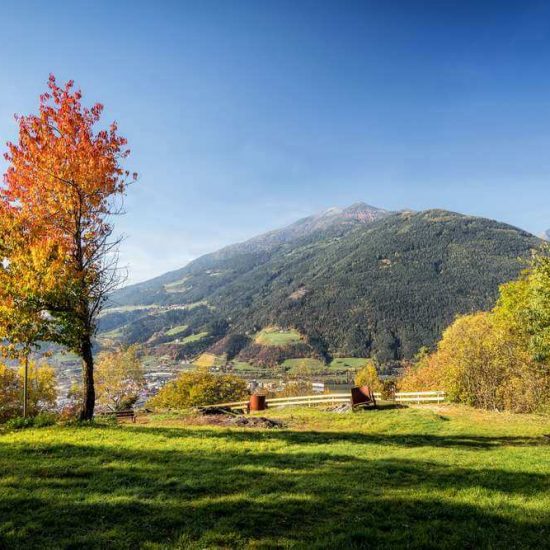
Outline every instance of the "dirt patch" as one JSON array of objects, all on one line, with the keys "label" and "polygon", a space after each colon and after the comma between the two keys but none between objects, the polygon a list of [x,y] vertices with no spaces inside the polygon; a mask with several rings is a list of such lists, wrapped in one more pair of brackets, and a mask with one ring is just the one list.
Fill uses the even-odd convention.
[{"label": "dirt patch", "polygon": [[287,427],[284,423],[278,420],[272,419],[266,417],[245,415],[241,412],[232,411],[224,408],[212,407],[206,407],[197,410],[192,422],[204,425],[230,426],[241,427],[259,428],[270,429]]},{"label": "dirt patch", "polygon": [[283,428],[287,426],[281,421],[264,417],[252,417],[240,416],[238,417],[233,417],[228,419],[227,425],[232,425],[242,427],[251,427],[272,429],[275,428]]},{"label": "dirt patch", "polygon": [[344,404],[340,404],[332,406],[326,409],[327,412],[339,413],[339,414],[351,412],[353,411],[351,404],[347,403],[342,403]]},{"label": "dirt patch", "polygon": [[188,420],[190,424],[211,425],[224,427],[236,427],[253,428],[274,429],[287,427],[284,423],[278,420],[270,419],[265,417],[261,417],[238,415],[200,415]]}]

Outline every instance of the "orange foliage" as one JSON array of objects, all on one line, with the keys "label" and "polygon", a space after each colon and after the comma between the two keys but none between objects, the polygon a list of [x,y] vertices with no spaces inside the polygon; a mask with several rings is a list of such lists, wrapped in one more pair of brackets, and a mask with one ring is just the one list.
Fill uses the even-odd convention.
[{"label": "orange foliage", "polygon": [[[18,143],[9,143],[5,157],[9,164],[0,193],[1,258],[0,277],[5,284],[0,294],[0,322],[17,320],[17,314],[10,315],[10,311],[27,311],[31,316],[48,312],[55,322],[46,333],[40,326],[41,338],[62,343],[81,355],[86,363],[84,381],[87,404],[86,417],[91,417],[93,410],[93,362],[91,344],[97,316],[108,294],[117,284],[115,248],[119,240],[111,240],[113,229],[110,217],[120,212],[122,198],[129,182],[137,177],[122,168],[121,163],[129,154],[125,139],[118,134],[116,122],[107,129],[95,130],[103,109],[100,103],[88,108],[81,104],[82,94],[71,81],[61,88],[51,74],[48,84],[49,91],[41,96],[38,115],[16,116],[19,126]],[[16,334],[16,323],[3,323],[8,340]]]}]

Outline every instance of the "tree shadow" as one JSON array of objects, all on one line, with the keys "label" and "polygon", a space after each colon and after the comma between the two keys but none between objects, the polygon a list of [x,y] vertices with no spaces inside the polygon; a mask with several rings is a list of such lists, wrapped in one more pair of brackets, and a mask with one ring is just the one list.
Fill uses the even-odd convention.
[{"label": "tree shadow", "polygon": [[[420,548],[538,547],[548,534],[548,516],[518,512],[510,497],[538,499],[550,490],[548,475],[487,468],[465,468],[432,461],[345,454],[310,448],[267,450],[260,445],[255,452],[243,452],[239,445],[219,450],[217,439],[223,437],[233,442],[257,442],[260,434],[254,432],[182,430],[190,437],[212,437],[212,450],[183,447],[166,450],[104,446],[98,443],[66,444],[34,443],[30,448],[21,444],[0,444],[0,547],[13,548],[133,548],[159,544],[163,547],[198,548],[241,548],[253,543],[259,548],[380,548],[397,547]],[[266,434],[290,443],[326,443],[340,439],[313,432],[277,432]],[[175,438],[174,429],[135,428],[131,430],[148,430],[149,435]],[[409,446],[409,442],[395,441],[394,436],[377,436],[378,443]],[[491,505],[491,497],[507,495],[498,506]],[[461,492],[469,495],[468,501],[451,497]],[[105,428],[106,441],[112,429]]]},{"label": "tree shadow", "polygon": [[[489,450],[498,447],[534,447],[545,446],[550,447],[550,439],[544,436],[497,436],[430,434],[406,434],[369,433],[334,431],[302,431],[282,429],[273,429],[268,431],[251,429],[224,428],[207,431],[209,437],[245,441],[263,441],[267,439],[282,440],[289,444],[304,445],[317,445],[334,443],[338,441],[361,445],[383,445],[404,447],[469,448],[480,450],[485,449]],[[133,426],[132,429],[144,434],[158,433],[168,438],[189,438],[205,433],[204,429],[195,428],[191,426],[183,428],[161,427],[149,427]]]}]

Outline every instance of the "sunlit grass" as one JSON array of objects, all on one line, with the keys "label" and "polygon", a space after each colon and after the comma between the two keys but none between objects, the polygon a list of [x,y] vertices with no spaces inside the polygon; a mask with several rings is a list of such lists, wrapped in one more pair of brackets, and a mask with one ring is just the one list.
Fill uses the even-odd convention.
[{"label": "sunlit grass", "polygon": [[439,406],[340,414],[293,408],[268,412],[288,424],[287,430],[234,429],[195,425],[189,416],[167,415],[150,420],[148,424],[84,427],[55,427],[0,434],[0,547],[15,548],[140,548],[362,548],[366,547],[541,548],[550,534],[550,462],[548,417],[487,413],[459,407]]},{"label": "sunlit grass", "polygon": [[184,332],[188,329],[188,325],[179,325],[171,328],[164,333],[168,336],[174,336],[180,334]]},{"label": "sunlit grass", "polygon": [[321,360],[312,358],[295,358],[291,359],[286,359],[282,364],[282,366],[291,369],[303,368],[307,369],[311,369],[314,371],[323,371],[325,368],[325,364]]},{"label": "sunlit grass", "polygon": [[283,346],[301,341],[301,335],[297,330],[293,329],[284,330],[277,327],[266,327],[256,334],[254,339],[255,343],[268,346]]},{"label": "sunlit grass", "polygon": [[367,358],[346,357],[342,358],[334,358],[329,365],[329,367],[337,368],[342,369],[347,368],[351,368],[356,369],[364,366],[370,360]]},{"label": "sunlit grass", "polygon": [[208,336],[208,332],[199,332],[201,333],[192,334],[179,340],[180,344],[185,344],[200,340]]}]

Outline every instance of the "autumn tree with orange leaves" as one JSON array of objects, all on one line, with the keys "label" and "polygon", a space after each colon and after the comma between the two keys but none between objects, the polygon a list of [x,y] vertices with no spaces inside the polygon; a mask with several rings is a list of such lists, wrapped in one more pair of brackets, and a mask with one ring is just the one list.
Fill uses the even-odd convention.
[{"label": "autumn tree with orange leaves", "polygon": [[81,103],[82,95],[71,80],[64,86],[59,86],[51,75],[48,84],[49,91],[41,96],[38,115],[16,116],[19,127],[18,143],[8,143],[8,152],[4,155],[9,164],[0,193],[0,224],[2,231],[0,242],[0,335],[11,341],[10,334],[24,341],[21,335],[22,322],[31,323],[33,331],[29,336],[62,344],[81,356],[83,364],[83,402],[80,417],[87,420],[93,417],[95,400],[92,340],[96,330],[97,318],[109,294],[120,282],[117,266],[117,249],[120,239],[113,237],[113,216],[121,212],[122,199],[128,186],[136,177],[121,166],[128,153],[126,138],[119,136],[116,122],[107,129],[96,130],[103,108],[100,103],[88,108]]}]

